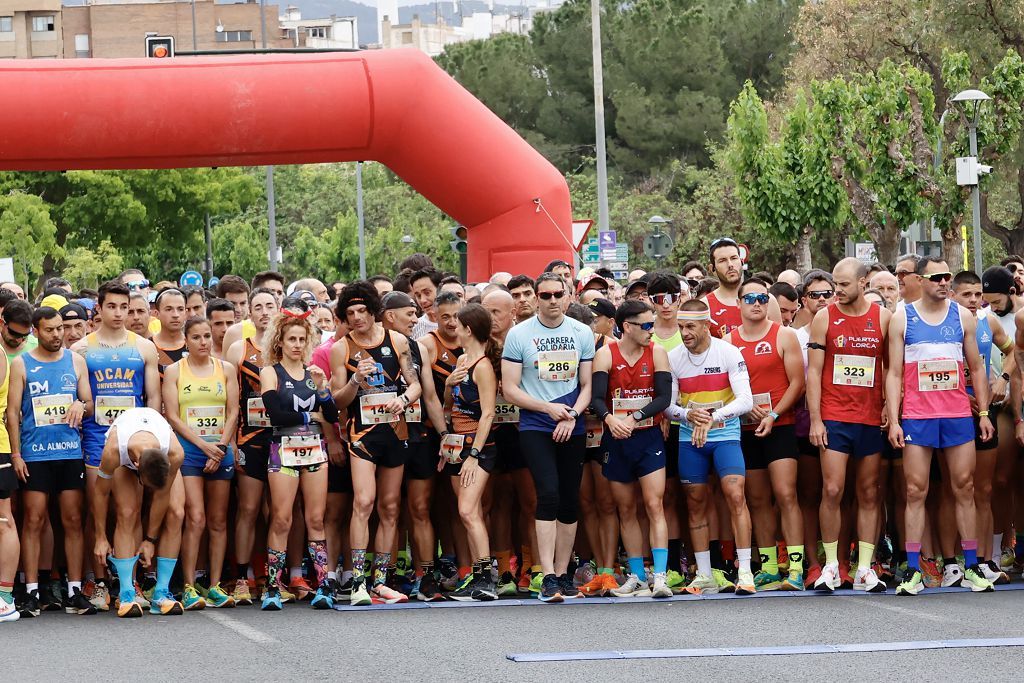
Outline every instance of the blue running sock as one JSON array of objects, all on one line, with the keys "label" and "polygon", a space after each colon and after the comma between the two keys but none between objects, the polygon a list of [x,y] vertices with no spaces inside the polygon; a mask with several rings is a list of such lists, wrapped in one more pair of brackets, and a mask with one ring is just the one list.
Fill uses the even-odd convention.
[{"label": "blue running sock", "polygon": [[169,558],[157,557],[157,571],[156,584],[153,592],[154,596],[159,595],[170,595],[169,585],[176,563],[176,558]]},{"label": "blue running sock", "polygon": [[920,565],[921,543],[906,542],[905,545],[907,556],[907,562],[908,570],[916,571],[920,571]]},{"label": "blue running sock", "polygon": [[973,539],[961,539],[961,546],[963,550],[965,566],[969,568],[974,566],[978,563],[977,556],[977,541]]},{"label": "blue running sock", "polygon": [[663,574],[667,572],[668,554],[668,548],[652,548],[653,562],[654,574]]},{"label": "blue running sock", "polygon": [[119,583],[119,598],[122,603],[132,602],[135,598],[134,579],[134,569],[139,556],[138,555],[128,558],[111,558]]},{"label": "blue running sock", "polygon": [[646,574],[642,557],[631,557],[627,559],[629,568],[631,574],[635,574],[641,581],[646,581]]}]

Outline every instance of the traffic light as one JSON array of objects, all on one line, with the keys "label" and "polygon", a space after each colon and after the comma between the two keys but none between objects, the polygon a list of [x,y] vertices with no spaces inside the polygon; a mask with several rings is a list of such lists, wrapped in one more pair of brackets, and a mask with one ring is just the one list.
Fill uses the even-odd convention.
[{"label": "traffic light", "polygon": [[451,227],[450,229],[453,239],[449,242],[453,251],[459,254],[466,254],[468,249],[467,240],[468,231],[466,227],[459,225],[460,226]]},{"label": "traffic light", "polygon": [[162,36],[150,35],[145,38],[146,53],[147,57],[156,58],[169,58],[174,56],[174,40],[173,36]]}]

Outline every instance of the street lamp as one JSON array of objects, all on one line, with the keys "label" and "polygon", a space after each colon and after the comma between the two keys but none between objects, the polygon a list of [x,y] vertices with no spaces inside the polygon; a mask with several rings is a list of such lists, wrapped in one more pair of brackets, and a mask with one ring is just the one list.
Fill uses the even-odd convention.
[{"label": "street lamp", "polygon": [[991,167],[978,165],[977,130],[981,103],[992,99],[985,93],[976,89],[968,89],[957,94],[951,101],[965,103],[965,113],[974,104],[968,120],[969,132],[969,150],[970,156],[957,158],[957,184],[961,186],[971,185],[974,255],[974,268],[976,273],[982,273],[980,197],[980,182],[979,175],[991,172]]},{"label": "street lamp", "polygon": [[644,255],[657,261],[660,268],[661,263],[666,256],[671,253],[673,246],[673,241],[670,235],[665,232],[672,223],[672,220],[663,217],[659,215],[654,215],[648,220],[648,224],[651,228],[652,234],[645,238],[643,247]]}]

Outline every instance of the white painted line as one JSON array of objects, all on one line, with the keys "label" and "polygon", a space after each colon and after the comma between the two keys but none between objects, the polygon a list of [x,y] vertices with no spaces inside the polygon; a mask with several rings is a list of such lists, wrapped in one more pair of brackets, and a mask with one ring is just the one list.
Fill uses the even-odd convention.
[{"label": "white painted line", "polygon": [[258,643],[279,643],[277,639],[249,625],[234,619],[223,612],[210,610],[204,610],[200,613],[221,625],[237,633],[250,641]]}]

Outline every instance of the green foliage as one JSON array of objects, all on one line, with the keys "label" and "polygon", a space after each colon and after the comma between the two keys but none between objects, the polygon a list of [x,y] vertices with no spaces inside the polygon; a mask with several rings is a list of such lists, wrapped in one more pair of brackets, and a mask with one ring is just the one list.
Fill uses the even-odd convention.
[{"label": "green foliage", "polygon": [[15,264],[14,270],[17,277],[24,275],[29,279],[43,274],[40,267],[46,255],[63,255],[64,251],[56,240],[57,228],[53,221],[47,204],[38,196],[16,191],[12,191],[0,197],[0,243],[4,248],[4,256],[13,257]]},{"label": "green foliage", "polygon": [[95,249],[84,247],[77,247],[68,252],[66,258],[66,266],[61,274],[76,286],[80,288],[96,288],[99,284],[116,276],[125,268],[123,256],[108,239],[104,239]]}]

